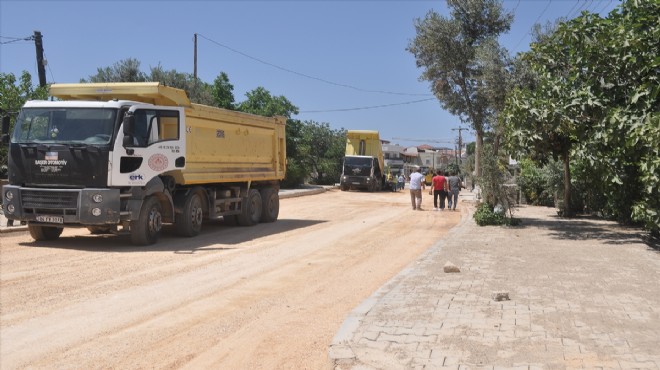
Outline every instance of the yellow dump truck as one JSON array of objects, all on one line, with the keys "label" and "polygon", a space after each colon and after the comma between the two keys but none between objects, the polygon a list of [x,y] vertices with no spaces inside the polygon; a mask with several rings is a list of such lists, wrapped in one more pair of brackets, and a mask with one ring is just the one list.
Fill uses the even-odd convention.
[{"label": "yellow dump truck", "polygon": [[221,219],[244,226],[276,221],[279,213],[279,180],[284,179],[286,162],[285,117],[270,118],[191,103],[184,91],[153,83],[52,84],[49,93],[60,101],[29,101],[21,108],[9,144],[9,185],[2,187],[3,210],[8,219],[26,221],[31,235],[36,240],[51,240],[59,237],[64,227],[86,227],[93,233],[129,233],[133,244],[144,245],[155,243],[163,224],[173,224],[179,236],[199,235],[203,221]]},{"label": "yellow dump truck", "polygon": [[380,191],[385,185],[384,162],[381,143],[378,131],[362,130],[347,130],[347,141],[342,174],[340,180],[340,190],[345,191],[351,189],[365,189],[369,191]]}]

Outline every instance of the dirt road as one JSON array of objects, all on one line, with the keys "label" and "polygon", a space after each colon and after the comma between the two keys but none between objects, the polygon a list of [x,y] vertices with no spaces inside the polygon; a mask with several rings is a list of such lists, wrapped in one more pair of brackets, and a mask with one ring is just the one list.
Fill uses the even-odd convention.
[{"label": "dirt road", "polygon": [[35,245],[27,233],[3,234],[0,247],[0,368],[4,370],[20,368],[139,368],[322,369],[331,367],[327,353],[329,343],[348,313],[357,305],[411,262],[460,220],[460,212],[432,212],[430,196],[425,195],[426,211],[412,211],[408,192],[390,193],[343,192],[333,190],[323,194],[282,200],[279,221],[245,228],[225,226],[220,222],[205,225],[202,234],[194,238],[179,238],[166,231],[157,245],[147,247],[133,247],[127,236],[93,236],[83,229],[67,229],[58,241]]}]

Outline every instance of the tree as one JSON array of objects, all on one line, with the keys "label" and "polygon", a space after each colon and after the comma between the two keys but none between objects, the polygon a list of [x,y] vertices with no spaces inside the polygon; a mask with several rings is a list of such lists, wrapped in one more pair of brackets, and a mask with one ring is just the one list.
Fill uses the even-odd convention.
[{"label": "tree", "polygon": [[[478,176],[480,172],[480,156],[484,132],[494,120],[493,114],[496,108],[489,99],[491,92],[500,89],[484,79],[484,68],[495,67],[491,58],[502,53],[496,40],[500,34],[509,30],[514,15],[504,12],[501,2],[497,0],[447,0],[451,13],[451,18],[446,18],[431,10],[423,20],[418,18],[415,22],[416,36],[406,49],[415,55],[417,66],[426,68],[420,78],[430,82],[432,91],[441,103],[443,108],[456,115],[464,122],[468,122],[476,133],[476,146],[475,169]],[[481,63],[479,57],[486,57]]]},{"label": "tree", "polygon": [[165,85],[185,90],[191,102],[212,106],[215,104],[212,89],[212,87],[208,84],[203,82],[189,73],[178,72],[174,69],[170,70],[165,70],[160,65],[151,68],[150,72],[149,81],[159,82]]},{"label": "tree", "polygon": [[312,176],[317,184],[333,184],[337,182],[342,172],[342,161],[345,154],[346,136],[346,130],[342,129],[336,130],[331,129],[328,123],[320,123],[313,121],[305,121],[301,129],[301,140],[298,144],[299,159],[304,166]]},{"label": "tree", "polygon": [[245,112],[271,117],[271,116],[280,115],[290,118],[294,114],[298,114],[298,107],[294,106],[285,96],[272,96],[269,91],[262,87],[257,87],[257,88],[246,93],[247,100],[244,101],[238,104],[238,110]]},{"label": "tree", "polygon": [[225,72],[221,72],[216,78],[212,87],[212,93],[214,101],[214,105],[221,108],[230,109],[235,109],[234,105],[235,99],[233,93],[234,86],[229,82],[228,76]]},{"label": "tree", "polygon": [[537,77],[534,86],[519,89],[507,103],[507,125],[514,149],[522,149],[537,158],[561,154],[565,168],[565,189],[564,204],[570,214],[570,179],[569,156],[576,158],[581,164],[591,166],[593,179],[584,183],[593,184],[600,183],[609,202],[602,212],[624,222],[631,220],[644,223],[650,230],[660,230],[660,104],[658,98],[660,87],[658,78],[660,43],[660,25],[657,21],[660,5],[657,1],[624,1],[618,9],[610,13],[607,18],[585,12],[579,17],[559,25],[556,31],[540,42],[532,45],[532,49],[524,56]]},{"label": "tree", "polygon": [[[23,71],[19,80],[17,80],[15,75],[11,73],[0,73],[0,114],[3,115],[7,114],[11,117],[10,122],[10,131],[13,126],[17,113],[27,100],[46,100],[48,96],[48,87],[40,87],[32,85],[32,76],[27,71]],[[6,177],[6,170],[8,163],[7,150],[7,146],[0,146],[0,177]]]},{"label": "tree", "polygon": [[97,72],[95,75],[89,76],[89,80],[83,79],[79,81],[85,83],[89,82],[93,83],[114,82],[143,82],[148,81],[148,77],[144,72],[140,71],[140,62],[136,59],[132,58],[128,58],[115,63],[111,67],[97,68]]},{"label": "tree", "polygon": [[129,58],[115,63],[112,67],[97,68],[97,73],[85,79],[81,79],[82,83],[90,82],[94,83],[113,82],[146,82],[150,81],[157,82],[186,91],[187,95],[191,102],[214,106],[214,99],[212,93],[212,87],[198,79],[195,79],[192,74],[179,72],[175,70],[166,70],[160,65],[150,68],[150,74],[140,71],[140,63],[137,59]]}]

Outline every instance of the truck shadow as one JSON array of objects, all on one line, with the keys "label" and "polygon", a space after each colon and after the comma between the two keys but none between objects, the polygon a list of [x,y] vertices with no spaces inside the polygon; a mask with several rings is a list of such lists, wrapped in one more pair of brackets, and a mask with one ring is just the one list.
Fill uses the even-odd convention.
[{"label": "truck shadow", "polygon": [[201,234],[191,238],[176,236],[173,227],[166,225],[161,232],[158,242],[152,245],[144,246],[136,246],[132,244],[128,234],[86,235],[63,236],[54,241],[46,241],[21,243],[22,246],[44,248],[68,249],[95,252],[167,252],[185,254],[190,254],[199,251],[217,251],[237,249],[236,245],[269,236],[315,225],[327,221],[319,220],[303,220],[281,219],[273,223],[262,223],[251,227],[229,226],[220,221],[204,223]]}]

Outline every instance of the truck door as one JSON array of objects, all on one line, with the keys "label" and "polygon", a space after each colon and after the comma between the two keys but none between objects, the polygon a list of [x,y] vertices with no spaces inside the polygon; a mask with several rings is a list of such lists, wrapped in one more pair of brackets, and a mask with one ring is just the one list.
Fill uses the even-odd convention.
[{"label": "truck door", "polygon": [[183,108],[145,105],[135,105],[130,108],[119,130],[112,157],[113,161],[110,171],[109,181],[111,186],[143,186],[152,178],[166,172],[185,168],[185,116]]}]

